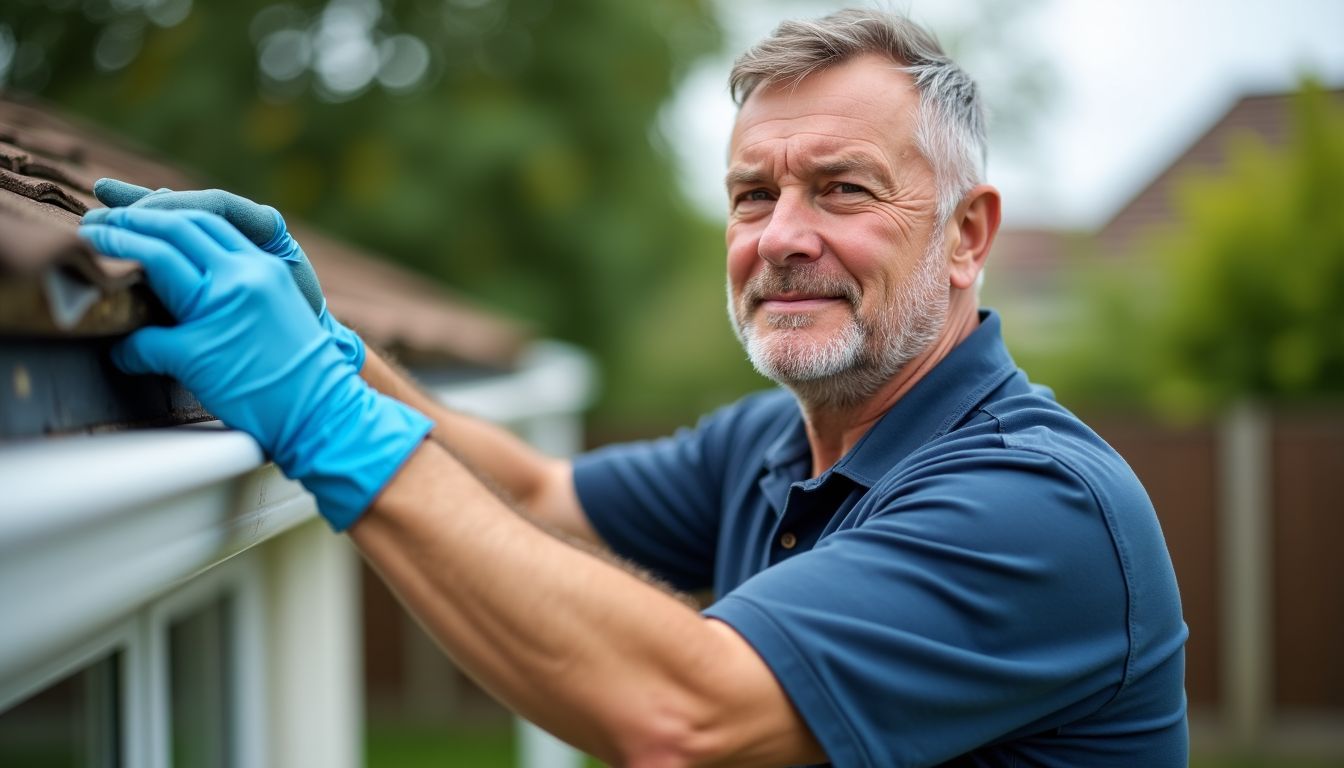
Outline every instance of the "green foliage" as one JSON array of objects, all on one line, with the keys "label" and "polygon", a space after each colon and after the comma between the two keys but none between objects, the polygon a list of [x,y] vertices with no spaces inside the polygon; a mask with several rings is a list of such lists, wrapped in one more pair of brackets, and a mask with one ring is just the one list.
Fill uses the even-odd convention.
[{"label": "green foliage", "polygon": [[1216,171],[1191,175],[1179,181],[1175,197],[1176,223],[1150,237],[1125,273],[1109,272],[1091,278],[1084,290],[1089,311],[1076,336],[1087,341],[1076,345],[1062,389],[1074,399],[1145,402],[1172,416],[1197,416],[1243,396],[1274,400],[1337,398],[1344,394],[1344,111],[1318,86],[1308,83],[1293,100],[1293,134],[1282,148],[1273,148],[1254,135],[1237,136],[1227,145],[1227,163]]},{"label": "green foliage", "polygon": [[370,768],[441,768],[453,766],[469,766],[473,768],[511,768],[518,765],[515,731],[511,724],[506,721],[495,723],[483,723],[470,728],[460,724],[452,723],[419,726],[406,724],[379,722],[371,724],[366,733],[364,764]]},{"label": "green foliage", "polygon": [[1229,167],[1224,175],[1190,178],[1180,189],[1179,203],[1188,225],[1157,252],[1170,262],[1171,292],[1164,315],[1163,369],[1167,374],[1155,393],[1167,405],[1223,401],[1241,394],[1288,399],[1312,395],[1344,393],[1344,114],[1318,87],[1308,86],[1296,100],[1294,138],[1285,152],[1275,152],[1249,137],[1231,146]]},{"label": "green foliage", "polygon": [[1062,348],[1035,349],[1012,335],[1012,316],[1004,315],[1005,334],[1016,359],[1035,381],[1048,384],[1063,403],[1073,406],[1104,406],[1110,408],[1132,409],[1145,407],[1148,387],[1155,376],[1151,329],[1154,325],[1156,307],[1132,270],[1120,265],[1103,263],[1091,253],[1083,253],[1061,282],[1070,296],[1083,296],[1063,333]]},{"label": "green foliage", "polygon": [[722,226],[705,223],[699,233],[704,246],[689,260],[652,295],[645,296],[640,309],[620,330],[619,344],[623,352],[608,369],[611,386],[605,397],[605,409],[611,420],[599,437],[616,439],[657,434],[676,426],[690,424],[697,417],[748,392],[776,385],[755,373],[729,324],[726,300]]}]

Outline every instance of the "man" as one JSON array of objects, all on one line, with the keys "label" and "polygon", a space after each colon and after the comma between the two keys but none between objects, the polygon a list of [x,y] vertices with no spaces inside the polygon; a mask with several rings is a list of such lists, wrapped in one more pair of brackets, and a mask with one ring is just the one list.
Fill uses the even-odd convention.
[{"label": "man", "polygon": [[[729,314],[754,364],[785,389],[746,398],[667,440],[605,449],[571,463],[543,458],[501,431],[432,404],[327,313],[314,277],[277,213],[225,193],[155,193],[104,180],[97,193],[116,208],[89,214],[83,231],[104,253],[143,260],[149,280],[180,324],[133,333],[114,353],[123,369],[174,374],[225,422],[253,434],[287,474],[302,481],[460,666],[512,709],[612,764],[1168,766],[1185,764],[1184,638],[1175,580],[1151,503],[1123,460],[1015,368],[999,338],[999,318],[977,309],[976,282],[999,224],[999,194],[983,181],[983,117],[974,85],[925,32],[901,16],[848,10],[815,22],[788,22],[738,60],[731,81],[740,105],[730,148],[728,248]],[[712,588],[717,600],[704,613],[588,549],[605,546],[681,589]],[[511,511],[467,467],[479,468],[532,519],[592,547],[571,547]],[[213,208],[248,235],[209,214],[153,209]],[[253,241],[283,259],[262,258]]]}]

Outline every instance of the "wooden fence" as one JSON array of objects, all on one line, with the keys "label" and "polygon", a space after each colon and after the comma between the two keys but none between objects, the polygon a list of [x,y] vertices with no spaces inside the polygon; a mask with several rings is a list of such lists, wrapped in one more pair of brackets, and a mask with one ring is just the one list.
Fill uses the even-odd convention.
[{"label": "wooden fence", "polygon": [[1344,409],[1340,406],[1269,408],[1246,404],[1231,409],[1214,424],[1178,428],[1127,415],[1089,414],[1085,418],[1127,459],[1146,486],[1159,513],[1178,576],[1190,638],[1187,648],[1187,684],[1195,744],[1236,750],[1344,752],[1344,576]]}]

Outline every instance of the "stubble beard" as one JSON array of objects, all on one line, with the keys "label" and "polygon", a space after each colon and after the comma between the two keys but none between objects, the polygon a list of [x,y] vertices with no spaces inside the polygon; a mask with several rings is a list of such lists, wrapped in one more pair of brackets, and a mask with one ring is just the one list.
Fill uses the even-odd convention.
[{"label": "stubble beard", "polygon": [[[740,300],[733,301],[731,283],[728,287],[729,316],[736,334],[757,372],[790,389],[804,406],[815,408],[845,408],[866,401],[936,340],[946,321],[949,301],[948,284],[941,268],[941,236],[930,243],[917,269],[891,305],[883,307],[870,319],[859,313],[862,291],[848,276],[823,273],[814,262],[788,267],[767,264],[745,284]],[[841,297],[849,304],[850,316],[842,329],[820,340],[804,332],[817,322],[811,314],[765,315],[765,331],[758,326],[762,318],[751,316],[765,296],[793,291]]]}]

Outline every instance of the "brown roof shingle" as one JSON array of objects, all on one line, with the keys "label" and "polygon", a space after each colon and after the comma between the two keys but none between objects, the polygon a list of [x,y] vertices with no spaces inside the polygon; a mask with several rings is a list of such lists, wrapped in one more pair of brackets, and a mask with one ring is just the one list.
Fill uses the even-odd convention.
[{"label": "brown roof shingle", "polygon": [[[92,194],[93,181],[106,175],[153,188],[193,189],[202,186],[175,169],[117,145],[98,130],[58,116],[51,109],[0,94],[0,393],[0,438],[94,429],[196,421],[210,417],[178,384],[164,377],[129,377],[116,370],[107,359],[107,349],[114,339],[144,325],[172,321],[149,289],[138,263],[102,257],[76,234],[81,215],[99,204]],[[422,277],[376,259],[356,248],[295,224],[294,231],[319,272],[333,312],[375,346],[391,350],[413,365],[506,371],[513,367],[530,337],[522,327],[475,308]]]},{"label": "brown roof shingle", "polygon": [[[94,180],[108,175],[147,187],[196,188],[202,186],[171,167],[120,147],[93,129],[59,116],[46,107],[0,97],[0,335],[53,336],[117,336],[162,316],[162,310],[144,288],[138,265],[99,256],[74,234],[80,218],[90,208],[100,205],[91,193]],[[333,312],[376,346],[406,355],[410,360],[436,364],[462,364],[498,369],[511,368],[530,336],[521,326],[479,309],[418,275],[374,258],[359,249],[296,224],[292,228],[319,272]]]},{"label": "brown roof shingle", "polygon": [[[1229,142],[1237,136],[1252,136],[1273,148],[1283,147],[1292,137],[1294,93],[1275,93],[1242,97],[1235,103],[1197,139],[1136,194],[1097,232],[1096,239],[1107,253],[1121,254],[1136,242],[1136,238],[1158,226],[1171,222],[1174,216],[1172,194],[1177,180],[1193,171],[1212,171],[1226,165]],[[1344,107],[1344,89],[1335,89],[1328,92],[1331,99]]]}]

